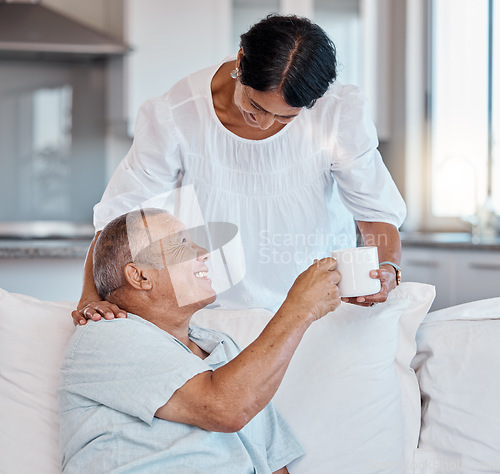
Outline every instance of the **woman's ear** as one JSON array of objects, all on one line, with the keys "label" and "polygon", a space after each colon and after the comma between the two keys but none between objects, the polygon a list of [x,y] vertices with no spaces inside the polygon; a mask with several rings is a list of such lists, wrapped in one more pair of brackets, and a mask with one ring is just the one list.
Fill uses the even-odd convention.
[{"label": "woman's ear", "polygon": [[151,271],[152,273],[152,269],[142,268],[133,263],[128,263],[124,268],[124,275],[126,280],[134,289],[139,290],[151,290],[153,286]]},{"label": "woman's ear", "polygon": [[240,48],[237,55],[236,62],[236,67],[239,67],[240,65],[241,59],[243,58],[244,54],[243,50],[244,49]]}]

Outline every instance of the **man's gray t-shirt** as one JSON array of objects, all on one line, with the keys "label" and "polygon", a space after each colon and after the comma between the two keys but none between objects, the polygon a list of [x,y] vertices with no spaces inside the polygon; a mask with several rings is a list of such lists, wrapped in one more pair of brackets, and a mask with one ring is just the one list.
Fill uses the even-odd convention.
[{"label": "man's gray t-shirt", "polygon": [[76,330],[66,350],[61,371],[61,384],[58,391],[61,428],[60,437],[63,470],[68,473],[89,472],[206,473],[228,474],[267,473],[278,470],[303,454],[303,449],[284,420],[270,403],[239,432],[229,433],[210,432],[195,426],[162,420],[154,417],[155,412],[187,381],[198,374],[222,366],[239,353],[238,347],[230,337],[222,333],[192,326],[188,337],[210,355],[204,360],[195,355],[183,344],[171,335],[137,316],[131,315],[126,319],[91,321]]}]

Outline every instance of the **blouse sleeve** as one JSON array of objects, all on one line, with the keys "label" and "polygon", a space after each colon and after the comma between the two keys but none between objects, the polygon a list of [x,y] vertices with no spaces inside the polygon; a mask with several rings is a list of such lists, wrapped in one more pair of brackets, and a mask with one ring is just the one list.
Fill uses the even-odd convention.
[{"label": "blouse sleeve", "polygon": [[366,100],[357,87],[345,85],[334,122],[335,137],[334,154],[331,166],[331,171],[338,186],[341,199],[356,220],[361,221],[390,223],[399,228],[406,216],[406,206],[398,190],[377,149],[378,141],[375,127],[370,117]]},{"label": "blouse sleeve", "polygon": [[181,161],[177,136],[168,101],[168,95],[157,98],[151,99],[142,105],[138,114],[132,147],[117,168],[108,184],[100,202],[94,206],[94,225],[96,231],[102,230],[106,224],[116,217],[132,210],[140,208],[147,202],[149,207],[155,207],[151,200],[156,197],[160,197],[175,188],[181,173]]}]

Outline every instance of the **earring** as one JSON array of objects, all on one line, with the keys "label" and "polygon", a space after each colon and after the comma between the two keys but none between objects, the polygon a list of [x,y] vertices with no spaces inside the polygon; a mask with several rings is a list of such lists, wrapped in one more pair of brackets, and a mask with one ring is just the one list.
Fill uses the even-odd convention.
[{"label": "earring", "polygon": [[230,77],[233,79],[237,79],[240,75],[240,71],[238,67],[235,68],[235,69],[230,72]]}]

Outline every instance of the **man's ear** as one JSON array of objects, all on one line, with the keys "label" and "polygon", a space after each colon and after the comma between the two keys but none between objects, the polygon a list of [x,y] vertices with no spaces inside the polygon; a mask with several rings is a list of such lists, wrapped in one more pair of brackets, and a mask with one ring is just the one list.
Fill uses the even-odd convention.
[{"label": "man's ear", "polygon": [[152,270],[150,269],[138,267],[135,263],[127,263],[124,268],[124,276],[127,281],[134,289],[139,290],[152,290],[153,284],[151,277]]}]

